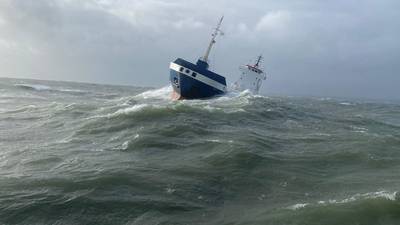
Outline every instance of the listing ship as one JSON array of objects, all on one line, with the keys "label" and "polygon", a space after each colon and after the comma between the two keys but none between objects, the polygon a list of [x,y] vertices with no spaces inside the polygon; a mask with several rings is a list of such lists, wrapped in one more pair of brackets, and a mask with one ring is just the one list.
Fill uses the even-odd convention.
[{"label": "listing ship", "polygon": [[225,77],[214,72],[209,69],[208,57],[213,46],[216,42],[216,37],[223,34],[220,28],[223,20],[222,16],[212,34],[212,37],[204,56],[199,59],[196,64],[194,64],[181,58],[176,59],[175,61],[170,63],[170,81],[173,88],[172,98],[176,100],[183,99],[200,99],[209,98],[220,95],[225,94],[227,90]]},{"label": "listing ship", "polygon": [[265,80],[266,79],[266,75],[262,69],[260,68],[261,64],[262,57],[260,54],[257,59],[255,64],[254,65],[250,65],[248,64],[239,68],[241,72],[239,79],[234,83],[233,88],[234,89],[240,91],[248,90],[252,93],[254,94],[258,94],[258,93],[264,79]]}]

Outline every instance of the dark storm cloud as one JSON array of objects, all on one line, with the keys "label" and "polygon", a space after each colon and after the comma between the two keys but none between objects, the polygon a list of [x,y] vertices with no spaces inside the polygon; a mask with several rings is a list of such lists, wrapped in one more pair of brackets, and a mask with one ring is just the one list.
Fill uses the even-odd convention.
[{"label": "dark storm cloud", "polygon": [[293,95],[346,96],[374,98],[400,98],[400,81],[398,60],[400,56],[399,32],[400,22],[400,3],[394,0],[380,1],[369,0],[363,1],[260,1],[180,1],[172,0],[124,1],[90,0],[86,1],[70,0],[5,0],[0,3],[0,64],[2,76],[18,76],[39,78],[157,86],[168,84],[168,62],[178,56],[193,60],[202,55],[209,39],[210,30],[220,15],[225,14],[224,29],[227,35],[219,39],[211,59],[216,70],[227,75],[230,83],[237,77],[237,67],[262,52],[265,57],[265,64],[269,77],[264,88],[265,93]]}]

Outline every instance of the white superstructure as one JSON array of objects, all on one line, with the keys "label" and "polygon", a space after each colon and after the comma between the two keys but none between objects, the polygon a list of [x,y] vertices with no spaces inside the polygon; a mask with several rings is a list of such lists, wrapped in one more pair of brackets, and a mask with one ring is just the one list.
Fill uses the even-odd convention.
[{"label": "white superstructure", "polygon": [[262,83],[262,81],[266,79],[266,75],[260,67],[260,63],[263,56],[259,56],[256,63],[253,65],[248,65],[242,66],[239,68],[241,72],[239,79],[233,85],[234,89],[241,91],[245,90],[249,90],[250,91],[254,94],[258,94],[260,88]]}]

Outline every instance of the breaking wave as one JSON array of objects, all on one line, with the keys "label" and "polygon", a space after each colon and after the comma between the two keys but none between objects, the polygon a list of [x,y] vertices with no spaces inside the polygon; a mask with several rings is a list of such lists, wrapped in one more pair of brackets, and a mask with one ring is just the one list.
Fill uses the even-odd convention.
[{"label": "breaking wave", "polygon": [[44,91],[51,90],[51,87],[45,85],[33,84],[15,84],[15,86],[21,88],[31,90],[40,91]]},{"label": "breaking wave", "polygon": [[48,91],[61,92],[75,94],[80,94],[89,93],[86,91],[78,89],[60,88],[53,87],[45,85],[37,84],[25,84],[21,83],[23,84],[16,84],[13,86],[23,89],[37,91],[41,92],[42,91]]},{"label": "breaking wave", "polygon": [[287,207],[288,209],[295,210],[301,209],[307,207],[316,207],[332,205],[338,204],[338,205],[360,201],[372,199],[378,199],[394,201],[399,201],[400,197],[397,192],[380,191],[378,192],[371,192],[363,194],[356,194],[348,198],[346,198],[339,200],[332,199],[326,200],[321,200],[315,203],[298,203]]}]

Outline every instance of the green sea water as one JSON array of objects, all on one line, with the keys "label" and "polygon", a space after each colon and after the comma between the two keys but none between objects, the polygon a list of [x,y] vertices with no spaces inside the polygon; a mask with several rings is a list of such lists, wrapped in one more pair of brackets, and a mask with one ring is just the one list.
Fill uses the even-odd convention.
[{"label": "green sea water", "polygon": [[127,224],[131,225],[164,224],[206,224],[329,225],[400,225],[400,159],[400,103],[322,98],[273,97],[231,92],[222,97],[206,100],[170,101],[170,87],[157,89],[136,87],[28,80],[8,79],[0,79],[0,224]]}]

